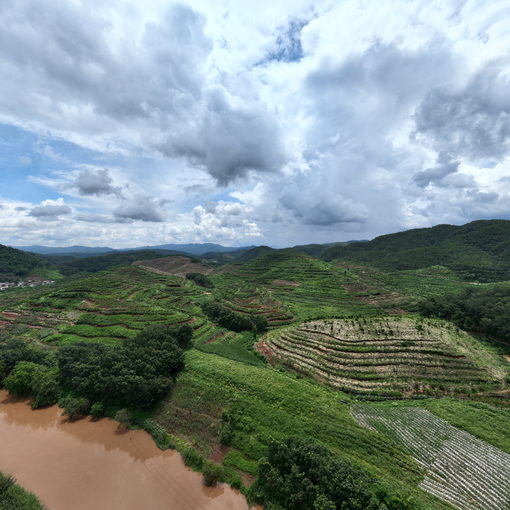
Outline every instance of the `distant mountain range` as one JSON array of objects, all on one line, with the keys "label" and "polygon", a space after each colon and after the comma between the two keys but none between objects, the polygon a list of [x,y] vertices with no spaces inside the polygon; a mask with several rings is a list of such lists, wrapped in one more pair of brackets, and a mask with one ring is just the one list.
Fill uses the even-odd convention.
[{"label": "distant mountain range", "polygon": [[263,255],[285,251],[299,252],[328,261],[337,259],[376,267],[386,271],[414,270],[440,265],[448,268],[467,280],[485,282],[510,280],[510,220],[479,220],[461,226],[439,225],[429,228],[416,229],[380,236],[370,241],[354,241],[320,244],[299,245],[281,250],[265,246],[229,247],[213,243],[169,244],[129,249],[114,249],[107,247],[89,247],[81,246],[59,247],[30,246],[18,247],[21,251],[0,245],[0,276],[22,276],[32,274],[43,274],[46,270],[57,269],[65,276],[79,272],[93,272],[137,260],[176,255],[186,255],[203,258],[214,264],[239,263],[247,262]]},{"label": "distant mountain range", "polygon": [[165,244],[153,246],[144,246],[132,248],[115,249],[108,247],[90,247],[77,245],[65,247],[50,247],[37,245],[27,246],[14,246],[14,248],[28,252],[46,255],[62,255],[83,256],[100,255],[108,253],[118,252],[148,250],[159,250],[183,252],[195,255],[202,255],[206,253],[213,252],[219,253],[232,252],[254,248],[254,246],[240,247],[229,247],[213,243],[192,243],[188,244]]}]

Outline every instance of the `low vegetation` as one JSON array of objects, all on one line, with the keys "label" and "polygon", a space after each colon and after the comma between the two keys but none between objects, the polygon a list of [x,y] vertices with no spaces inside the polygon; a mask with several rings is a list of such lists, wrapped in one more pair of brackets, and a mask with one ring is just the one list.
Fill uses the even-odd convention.
[{"label": "low vegetation", "polygon": [[44,510],[45,508],[38,500],[36,496],[26,491],[18,485],[16,483],[14,477],[0,473],[0,510]]}]

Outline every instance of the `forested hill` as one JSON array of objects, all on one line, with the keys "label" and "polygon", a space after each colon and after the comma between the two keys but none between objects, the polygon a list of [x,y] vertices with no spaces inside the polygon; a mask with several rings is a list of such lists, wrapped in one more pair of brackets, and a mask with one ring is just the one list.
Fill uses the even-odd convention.
[{"label": "forested hill", "polygon": [[431,228],[415,229],[398,233],[380,236],[368,242],[353,243],[328,249],[321,255],[325,260],[342,259],[354,262],[372,265],[385,270],[397,270],[418,269],[438,265],[445,266],[453,270],[464,279],[483,281],[498,281],[510,279],[510,220],[478,220],[462,226],[440,225]]},{"label": "forested hill", "polygon": [[51,256],[50,258],[57,266],[59,270],[64,276],[68,276],[80,273],[93,273],[118,266],[125,265],[129,265],[136,261],[143,260],[160,258],[173,255],[188,255],[181,252],[160,250],[140,250],[136,251],[116,252],[101,255],[85,257]]},{"label": "forested hill", "polygon": [[34,274],[38,274],[46,269],[49,269],[53,266],[52,263],[43,257],[12,248],[0,244],[0,279],[8,279],[25,277]]}]

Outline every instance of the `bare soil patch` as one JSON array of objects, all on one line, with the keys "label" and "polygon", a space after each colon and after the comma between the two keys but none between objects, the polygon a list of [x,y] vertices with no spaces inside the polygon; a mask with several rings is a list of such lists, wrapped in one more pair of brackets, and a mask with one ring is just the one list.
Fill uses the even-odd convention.
[{"label": "bare soil patch", "polygon": [[2,312],[2,314],[5,318],[10,319],[17,319],[22,314],[15,312]]},{"label": "bare soil patch", "polygon": [[227,446],[220,444],[216,445],[215,444],[213,451],[209,457],[209,461],[210,460],[215,463],[221,463],[228,452],[229,448]]},{"label": "bare soil patch", "polygon": [[292,281],[282,280],[275,280],[271,283],[274,285],[288,287],[297,287],[301,285],[301,283]]}]

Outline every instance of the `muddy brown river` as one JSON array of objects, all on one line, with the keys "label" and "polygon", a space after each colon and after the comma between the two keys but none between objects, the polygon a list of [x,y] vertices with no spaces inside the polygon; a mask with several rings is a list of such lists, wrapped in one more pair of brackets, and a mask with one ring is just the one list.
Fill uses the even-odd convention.
[{"label": "muddy brown river", "polygon": [[116,421],[105,419],[95,422],[85,419],[70,424],[60,416],[61,410],[55,407],[33,411],[26,400],[21,401],[9,398],[5,391],[0,391],[0,471],[13,475],[21,486],[36,494],[49,510],[247,510],[248,506],[244,497],[238,492],[225,485],[207,489],[202,482],[202,477],[185,466],[179,454],[173,451],[162,451],[158,449],[150,436],[141,430],[118,433]]}]

